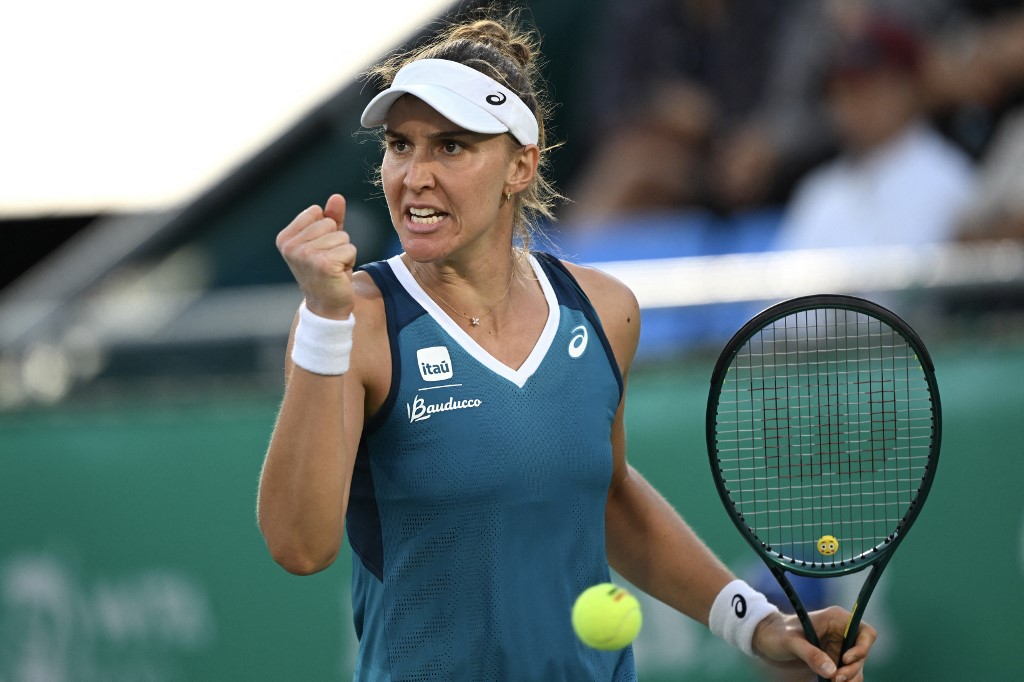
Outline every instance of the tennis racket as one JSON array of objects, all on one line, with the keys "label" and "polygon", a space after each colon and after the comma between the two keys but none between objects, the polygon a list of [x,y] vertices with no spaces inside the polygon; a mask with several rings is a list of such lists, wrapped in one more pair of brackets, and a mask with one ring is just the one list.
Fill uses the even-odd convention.
[{"label": "tennis racket", "polygon": [[765,309],[739,329],[722,351],[712,374],[706,421],[708,453],[717,490],[732,521],[768,567],[793,605],[809,642],[821,647],[805,608],[787,576],[834,577],[871,568],[851,612],[839,658],[853,645],[866,605],[886,565],[919,514],[935,476],[941,436],[940,400],[932,361],[921,339],[905,322],[884,307],[860,298],[836,295],[817,295],[791,299]]}]

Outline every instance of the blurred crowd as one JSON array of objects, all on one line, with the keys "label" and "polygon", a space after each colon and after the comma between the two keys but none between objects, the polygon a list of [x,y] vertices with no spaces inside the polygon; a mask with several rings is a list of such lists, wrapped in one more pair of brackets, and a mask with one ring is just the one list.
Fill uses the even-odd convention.
[{"label": "blurred crowd", "polygon": [[564,189],[571,200],[560,216],[564,229],[586,230],[633,215],[699,210],[727,217],[770,207],[781,211],[777,245],[784,248],[921,243],[949,240],[1024,238],[1024,0],[705,0],[637,0],[606,4],[603,30],[595,39],[583,88],[589,100],[578,104],[572,144],[587,150]]}]

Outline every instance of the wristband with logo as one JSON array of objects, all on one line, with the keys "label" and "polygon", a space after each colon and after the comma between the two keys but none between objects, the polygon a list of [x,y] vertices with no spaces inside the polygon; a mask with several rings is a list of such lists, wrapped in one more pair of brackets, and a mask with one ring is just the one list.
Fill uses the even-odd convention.
[{"label": "wristband with logo", "polygon": [[753,646],[753,638],[756,627],[765,617],[778,612],[777,607],[770,603],[763,594],[755,590],[743,580],[737,579],[726,585],[717,596],[712,606],[709,616],[709,626],[712,633],[744,651],[748,656],[756,656]]}]

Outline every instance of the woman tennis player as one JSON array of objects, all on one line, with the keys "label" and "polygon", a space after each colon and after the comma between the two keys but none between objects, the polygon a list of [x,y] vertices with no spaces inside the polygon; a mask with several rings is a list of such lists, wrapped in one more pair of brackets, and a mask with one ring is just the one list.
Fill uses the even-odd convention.
[{"label": "woman tennis player", "polygon": [[375,70],[387,86],[362,113],[363,126],[384,128],[380,181],[404,253],[353,271],[357,252],[344,228],[346,203],[339,194],[301,212],[276,240],[305,297],[291,334],[284,398],[263,468],[259,488],[259,524],[273,558],[293,574],[314,574],[333,563],[345,532],[353,551],[352,599],[359,646],[355,675],[358,680],[636,680],[632,648],[608,652],[587,648],[573,634],[569,612],[577,595],[590,585],[610,580],[609,565],[631,583],[696,620],[752,655],[840,680],[859,680],[876,632],[866,624],[838,667],[834,661],[849,614],[838,606],[812,614],[824,651],[808,644],[796,619],[782,615],[719,562],[671,507],[626,461],[625,390],[640,331],[640,312],[631,291],[605,274],[529,250],[531,220],[548,214],[556,195],[544,178],[546,105],[538,86],[535,36],[512,17],[474,21],[448,28],[427,46],[386,62]]}]

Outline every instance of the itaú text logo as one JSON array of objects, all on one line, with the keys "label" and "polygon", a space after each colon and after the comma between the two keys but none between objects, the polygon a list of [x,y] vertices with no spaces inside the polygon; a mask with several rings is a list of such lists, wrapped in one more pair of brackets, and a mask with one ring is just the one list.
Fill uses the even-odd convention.
[{"label": "ita\u00fa text logo", "polygon": [[444,346],[435,346],[417,350],[417,362],[421,376],[424,381],[432,382],[451,379],[453,375],[452,363],[448,349]]}]

